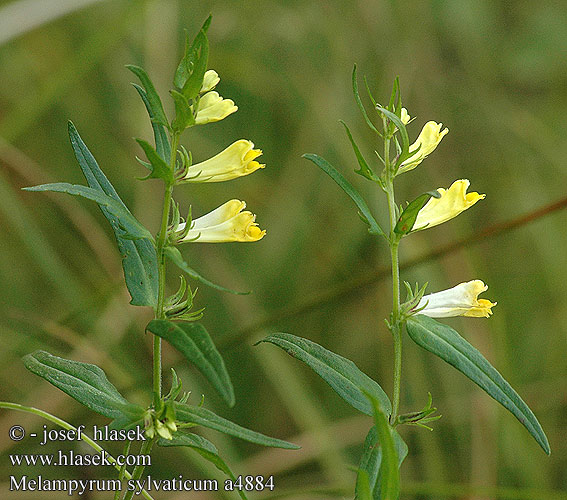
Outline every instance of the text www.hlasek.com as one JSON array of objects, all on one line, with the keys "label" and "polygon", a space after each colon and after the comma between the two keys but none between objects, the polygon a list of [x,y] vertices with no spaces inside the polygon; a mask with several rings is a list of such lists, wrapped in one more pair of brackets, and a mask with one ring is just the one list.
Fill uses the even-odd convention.
[{"label": "text www.hlasek.com", "polygon": [[121,466],[151,466],[151,457],[148,455],[118,455],[113,462],[104,450],[96,454],[78,454],[72,451],[64,452],[59,450],[57,454],[33,454],[9,455],[12,466],[33,466],[37,465],[46,466],[112,466],[116,465]]}]

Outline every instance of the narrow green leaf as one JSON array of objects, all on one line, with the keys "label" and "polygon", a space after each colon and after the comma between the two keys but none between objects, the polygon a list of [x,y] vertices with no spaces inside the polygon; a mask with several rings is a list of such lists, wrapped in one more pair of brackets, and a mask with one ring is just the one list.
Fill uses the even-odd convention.
[{"label": "narrow green leaf", "polygon": [[410,233],[414,226],[419,212],[432,196],[439,198],[440,194],[436,191],[422,194],[410,203],[409,203],[400,216],[394,229],[397,234],[404,235]]},{"label": "narrow green leaf", "polygon": [[152,167],[152,172],[146,177],[143,179],[155,178],[159,178],[163,180],[168,184],[172,184],[174,179],[173,173],[169,165],[161,157],[157,152],[148,142],[141,139],[136,139],[136,141],[143,149]]},{"label": "narrow green leaf", "polygon": [[[234,481],[236,480],[235,475],[221,457],[219,456],[218,451],[214,444],[203,437],[192,433],[185,433],[177,432],[170,441],[162,438],[158,440],[158,445],[164,447],[175,447],[182,446],[191,448],[202,456],[219,470],[224,473]],[[246,500],[246,497],[242,491],[238,490],[240,497]]]},{"label": "narrow green leaf", "polygon": [[77,185],[66,183],[51,183],[21,189],[32,192],[60,192],[82,197],[94,201],[108,210],[113,215],[117,218],[119,227],[125,232],[120,236],[133,239],[142,238],[152,238],[151,233],[140,223],[135,218],[125,207],[109,196],[96,189],[81,185]]},{"label": "narrow green leaf", "polygon": [[[366,492],[360,490],[360,477],[363,484],[365,476],[368,481],[372,500],[380,500],[381,496],[381,478],[380,469],[382,461],[382,448],[379,441],[375,426],[373,426],[367,435],[363,448],[364,450],[360,462],[357,475],[356,500],[364,500]],[[401,465],[408,454],[408,447],[399,434],[393,429],[391,430],[398,459],[398,469]]]},{"label": "narrow green leaf", "polygon": [[167,128],[163,125],[156,122],[154,111],[150,103],[145,90],[137,84],[132,84],[142,99],[149,115],[154,134],[156,150],[159,156],[166,162],[170,162],[171,150],[167,134]]},{"label": "narrow green leaf", "polygon": [[208,280],[191,268],[183,258],[180,251],[175,247],[168,246],[170,247],[166,247],[165,252],[168,258],[191,278],[217,290],[238,295],[247,295],[251,293],[250,291],[244,292],[236,291],[216,284]]},{"label": "narrow green leaf", "polygon": [[377,433],[377,440],[380,444],[381,452],[381,457],[378,476],[374,492],[376,492],[376,487],[379,487],[379,497],[374,493],[374,498],[378,498],[381,500],[398,500],[400,492],[399,463],[400,464],[393,435],[392,429],[389,425],[387,415],[381,410],[378,400],[371,396],[367,395],[373,406],[375,426]]},{"label": "narrow green leaf", "polygon": [[421,347],[434,354],[453,366],[475,383],[512,413],[525,427],[547,454],[550,454],[550,447],[546,436],[538,420],[527,405],[510,385],[492,365],[485,359],[481,353],[464,339],[452,328],[423,315],[417,315],[410,318],[407,323],[407,330],[410,337]]},{"label": "narrow green leaf", "polygon": [[354,202],[358,208],[362,219],[369,227],[368,231],[372,234],[386,236],[381,228],[372,215],[365,200],[362,197],[344,177],[340,172],[323,158],[315,154],[304,154],[303,157],[313,162],[333,179]]},{"label": "narrow green leaf", "polygon": [[193,114],[193,111],[184,95],[174,90],[170,90],[170,94],[174,100],[176,116],[172,123],[172,127],[174,131],[181,132],[195,123],[195,118]]},{"label": "narrow green leaf", "polygon": [[[102,212],[112,226],[122,259],[122,263],[126,284],[132,298],[131,304],[138,306],[153,306],[157,305],[158,282],[157,256],[152,237],[133,240],[122,238],[122,230],[119,229],[118,218],[104,207],[99,205]],[[70,140],[77,160],[89,186],[113,198],[129,212],[112,185],[101,170],[93,156],[81,138],[73,124],[69,122],[68,127]]]},{"label": "narrow green leaf", "polygon": [[368,415],[373,415],[373,408],[364,393],[370,394],[377,399],[387,412],[391,413],[391,404],[386,394],[378,384],[364,373],[351,361],[326,349],[312,341],[286,333],[275,333],[260,341],[273,344],[283,349],[291,356],[305,363],[330,385],[336,393],[352,406],[358,410]]},{"label": "narrow green leaf", "polygon": [[169,126],[167,117],[164,111],[162,103],[160,98],[151,80],[143,68],[133,65],[127,65],[126,68],[128,69],[138,77],[141,82],[146,93],[147,100],[150,106],[152,119],[154,122],[166,127]]},{"label": "narrow green leaf", "polygon": [[181,90],[183,95],[188,99],[193,99],[198,95],[201,88],[208,63],[209,45],[206,33],[211,21],[211,16],[209,16],[201,29],[191,44],[189,44],[189,38],[186,39],[186,46],[184,55],[175,73],[174,82],[177,88]]},{"label": "narrow green leaf", "polygon": [[95,365],[69,360],[52,355],[47,352],[39,350],[23,357],[23,361],[27,369],[44,379],[90,409],[109,418],[118,419],[136,419],[140,418],[144,410],[139,406],[129,403],[108,380],[103,370]]},{"label": "narrow green leaf", "polygon": [[234,390],[223,360],[216,348],[208,332],[202,324],[191,322],[174,323],[170,321],[154,319],[147,325],[146,330],[166,340],[174,347],[184,355],[187,360],[194,364],[220,394],[229,406],[233,406],[235,402]]},{"label": "narrow green leaf", "polygon": [[211,411],[201,407],[192,406],[175,402],[176,417],[180,422],[191,423],[213,429],[225,434],[233,436],[259,445],[287,449],[300,449],[297,445],[281,440],[263,435],[240,426],[215,414]]},{"label": "narrow green leaf", "polygon": [[348,127],[344,121],[340,120],[344,127],[353,149],[357,158],[360,168],[354,172],[370,180],[374,181],[378,181],[379,179],[369,166],[363,156],[354,140],[352,135]]},{"label": "narrow green leaf", "polygon": [[368,116],[365,108],[361,100],[359,93],[357,79],[357,68],[355,63],[353,70],[352,77],[352,84],[354,97],[357,104],[368,126],[381,137],[382,135],[377,129],[372,122]]}]

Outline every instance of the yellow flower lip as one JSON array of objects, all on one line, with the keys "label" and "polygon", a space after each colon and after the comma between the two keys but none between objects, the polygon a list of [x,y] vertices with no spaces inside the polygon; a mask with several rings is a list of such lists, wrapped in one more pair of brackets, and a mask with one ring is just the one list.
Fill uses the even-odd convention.
[{"label": "yellow flower lip", "polygon": [[[426,157],[434,151],[444,136],[449,132],[448,128],[442,129],[442,123],[437,123],[434,121],[428,121],[423,127],[417,139],[409,148],[410,153],[416,151],[411,156],[401,163],[398,173],[408,172],[418,166]],[[406,111],[405,115],[401,118],[403,122],[405,118],[409,122],[409,116]]]},{"label": "yellow flower lip", "polygon": [[431,198],[419,212],[413,227],[411,231],[416,231],[435,226],[447,221],[455,217],[465,210],[472,206],[480,200],[485,198],[485,194],[480,194],[476,192],[466,193],[471,181],[467,179],[461,179],[454,182],[448,189],[440,188],[436,189],[440,193],[440,198]]},{"label": "yellow flower lip", "polygon": [[213,90],[220,81],[220,78],[216,71],[212,70],[207,70],[205,73],[202,86],[199,93],[205,93]]},{"label": "yellow flower lip", "polygon": [[250,141],[242,139],[233,143],[224,150],[213,157],[200,163],[195,164],[189,167],[181,182],[220,182],[230,180],[249,174],[266,166],[254,160],[263,154],[260,149],[254,149],[254,144]]},{"label": "yellow flower lip", "polygon": [[[255,215],[248,211],[243,211],[246,206],[245,202],[234,199],[225,203],[209,213],[192,221],[190,229],[181,241],[220,243],[218,242],[250,242],[257,241],[263,238],[267,231],[260,229],[255,221]],[[178,231],[183,231],[185,228],[185,222],[178,226]]]},{"label": "yellow flower lip", "polygon": [[236,112],[238,108],[231,99],[224,99],[215,91],[209,91],[203,95],[199,102],[199,106],[196,114],[195,123],[198,125],[219,121]]},{"label": "yellow flower lip", "polygon": [[478,299],[478,295],[489,288],[480,279],[467,282],[461,283],[452,288],[438,292],[426,295],[422,298],[416,308],[418,314],[422,314],[434,318],[459,316],[472,317],[481,317],[488,318],[492,313],[491,308],[498,304],[485,299]]}]

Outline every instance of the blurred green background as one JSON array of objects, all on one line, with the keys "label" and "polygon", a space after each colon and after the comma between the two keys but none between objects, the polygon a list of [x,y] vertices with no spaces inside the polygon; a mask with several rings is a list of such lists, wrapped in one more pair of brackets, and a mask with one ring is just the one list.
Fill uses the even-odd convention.
[{"label": "blurred green background", "polygon": [[[200,286],[195,305],[206,306],[204,321],[224,356],[236,389],[237,405],[228,410],[200,375],[166,347],[164,365],[175,367],[195,402],[206,393],[205,405],[243,425],[302,445],[302,451],[267,450],[207,431],[237,473],[275,475],[276,493],[322,487],[323,493],[294,493],[292,499],[353,498],[354,472],[371,419],[357,414],[310,370],[271,345],[252,345],[270,332],[284,331],[308,338],[352,360],[391,393],[392,342],[382,320],[390,311],[390,281],[371,277],[388,263],[387,248],[368,234],[350,201],[330,179],[300,155],[315,152],[333,162],[362,192],[386,226],[386,209],[380,190],[352,172],[357,163],[338,119],[346,120],[368,160],[379,145],[361,119],[352,96],[350,80],[354,62],[382,103],[388,98],[394,76],[399,75],[405,105],[416,120],[408,128],[413,139],[427,120],[442,121],[451,131],[433,155],[399,181],[399,202],[464,177],[487,198],[452,222],[406,239],[400,257],[406,262],[486,228],[526,214],[567,196],[567,8],[560,2],[473,0],[385,2],[376,0],[136,1],[23,0],[0,3],[0,278],[2,285],[0,332],[0,399],[37,406],[78,425],[107,423],[24,369],[20,356],[39,348],[73,359],[99,364],[127,397],[147,405],[151,381],[151,339],[143,331],[152,311],[130,306],[111,230],[95,204],[65,196],[24,193],[20,187],[54,181],[84,183],[68,142],[66,122],[70,118],[129,207],[153,232],[158,228],[162,199],[160,182],[135,180],[145,174],[133,157],[141,154],[132,137],[151,138],[151,129],[125,64],[138,64],[147,69],[171,114],[167,93],[183,46],[184,28],[193,35],[212,12],[210,66],[221,75],[220,94],[235,101],[240,111],[221,122],[190,130],[182,140],[197,162],[207,159],[237,139],[248,138],[264,151],[265,170],[232,182],[178,187],[176,200],[199,216],[232,198],[244,199],[268,235],[256,244],[188,245],[181,250],[190,264],[212,280],[254,294],[235,297]],[[548,458],[512,416],[461,375],[405,339],[402,411],[421,409],[430,391],[443,417],[431,432],[411,426],[400,430],[411,451],[402,469],[403,499],[567,498],[567,300],[567,214],[562,210],[406,270],[402,279],[429,283],[430,293],[470,279],[483,279],[490,287],[486,297],[499,302],[491,319],[446,320],[483,352],[522,395],[539,418],[549,438],[553,454]],[[44,421],[4,410],[0,414],[0,491],[7,492],[9,474],[24,473],[9,466],[8,453],[46,452],[27,440],[15,445],[6,434],[15,422],[40,431]],[[219,477],[217,471],[191,452],[158,449],[151,472],[154,477]],[[28,474],[49,477],[111,477],[111,471],[83,468],[79,470],[29,469]],[[222,494],[163,493],[156,498],[224,498]],[[15,499],[37,498],[35,493],[12,493]],[[177,287],[175,272],[170,272],[170,289]],[[108,498],[108,494],[91,494],[87,498]]]}]

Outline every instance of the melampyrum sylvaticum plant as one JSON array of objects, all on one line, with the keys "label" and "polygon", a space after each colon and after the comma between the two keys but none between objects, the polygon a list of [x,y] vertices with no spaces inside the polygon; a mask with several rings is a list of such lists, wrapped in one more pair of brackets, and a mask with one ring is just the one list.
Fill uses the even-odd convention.
[{"label": "melampyrum sylvaticum plant", "polygon": [[303,155],[331,177],[356,204],[361,219],[368,227],[369,233],[386,242],[390,249],[393,287],[393,308],[386,324],[392,336],[394,351],[393,393],[391,400],[379,384],[360,371],[353,362],[338,355],[309,340],[286,333],[275,333],[262,341],[274,344],[308,365],[320,376],[348,403],[361,412],[373,417],[374,423],[367,435],[358,469],[355,494],[358,500],[398,499],[400,494],[399,469],[409,450],[398,431],[400,425],[414,425],[430,429],[427,423],[438,419],[429,393],[427,406],[418,411],[400,414],[400,392],[402,373],[402,343],[405,331],[417,345],[441,358],[469,378],[512,413],[526,428],[546,453],[550,453],[548,441],[537,419],[523,400],[494,367],[470,344],[453,329],[433,318],[460,316],[489,318],[496,303],[477,297],[488,288],[482,281],[477,279],[459,284],[449,289],[425,295],[427,283],[413,288],[405,281],[406,297],[402,302],[398,255],[399,245],[414,233],[448,221],[471,207],[485,196],[476,192],[467,193],[469,179],[456,180],[448,187],[426,192],[410,202],[399,206],[396,201],[394,186],[399,176],[415,169],[434,151],[449,130],[432,120],[425,124],[414,143],[410,143],[406,126],[413,120],[402,105],[399,81],[395,80],[389,103],[385,106],[378,104],[366,86],[376,120],[372,120],[360,98],[355,66],[352,77],[353,93],[364,120],[384,145],[375,152],[382,169],[380,174],[366,161],[346,124],[342,122],[359,164],[355,172],[372,183],[385,194],[389,216],[389,229],[383,231],[363,198],[338,170],[317,154]]},{"label": "melampyrum sylvaticum plant", "polygon": [[[127,66],[142,85],[133,84],[147,110],[153,130],[155,145],[141,139],[136,139],[147,159],[138,161],[149,171],[145,179],[157,179],[164,184],[164,198],[160,229],[156,237],[139,222],[124,204],[81,138],[73,124],[69,122],[69,136],[74,153],[89,186],[56,183],[23,188],[35,192],[51,191],[71,194],[95,201],[112,226],[122,259],[125,281],[134,305],[154,308],[154,318],[145,329],[153,335],[153,368],[153,388],[148,388],[148,407],[128,402],[107,378],[102,369],[94,365],[58,357],[44,351],[37,351],[24,357],[26,367],[93,411],[111,419],[110,429],[143,429],[145,439],[136,450],[129,442],[125,453],[149,455],[154,445],[190,447],[233,479],[234,475],[219,455],[215,446],[199,435],[186,431],[195,426],[204,426],[260,445],[287,448],[298,448],[293,444],[251,431],[221,417],[203,407],[203,400],[190,401],[190,393],[182,391],[182,384],[172,368],[168,392],[162,388],[162,340],[166,340],[205,376],[230,407],[235,403],[234,390],[223,360],[204,326],[197,322],[203,315],[203,309],[193,309],[195,295],[183,275],[223,291],[231,291],[207,280],[189,266],[177,247],[189,243],[251,242],[261,240],[265,233],[255,222],[255,215],[245,210],[245,202],[233,199],[204,215],[193,219],[191,209],[185,220],[181,217],[179,205],[173,198],[174,187],[179,187],[179,197],[187,201],[190,188],[199,183],[223,182],[253,173],[264,166],[255,160],[263,153],[248,140],[238,140],[210,159],[193,164],[192,154],[179,143],[182,133],[191,128],[222,120],[238,110],[233,100],[222,98],[215,89],[221,80],[215,70],[207,69],[209,46],[206,34],[211,20],[210,16],[194,39],[187,38],[184,55],[174,75],[174,89],[169,92],[174,101],[175,117],[170,121],[167,117],[160,98],[146,72],[138,66]],[[41,410],[3,401],[0,407],[30,412],[43,417],[71,431],[73,426]],[[166,295],[166,265],[168,261],[181,270],[179,290],[171,296]],[[108,460],[114,463],[120,478],[137,480],[142,477],[144,466],[137,466],[130,472],[108,455]],[[98,452],[103,449],[84,432],[81,437]],[[135,492],[124,489],[124,499],[129,500]],[[141,493],[148,499],[152,498],[146,490]],[[239,497],[246,498],[245,493],[239,489]]]}]

